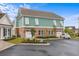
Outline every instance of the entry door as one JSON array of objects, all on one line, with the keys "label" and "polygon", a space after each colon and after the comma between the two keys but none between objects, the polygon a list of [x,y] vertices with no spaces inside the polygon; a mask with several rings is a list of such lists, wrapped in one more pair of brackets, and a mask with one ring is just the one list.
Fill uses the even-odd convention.
[{"label": "entry door", "polygon": [[32,36],[31,32],[26,32],[26,38],[32,38]]}]

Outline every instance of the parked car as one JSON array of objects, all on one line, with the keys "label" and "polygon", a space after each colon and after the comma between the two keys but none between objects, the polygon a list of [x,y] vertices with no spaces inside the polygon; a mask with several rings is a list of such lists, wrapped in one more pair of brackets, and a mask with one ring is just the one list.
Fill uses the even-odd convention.
[{"label": "parked car", "polygon": [[67,33],[63,33],[60,37],[64,39],[70,39],[71,38],[69,34]]}]

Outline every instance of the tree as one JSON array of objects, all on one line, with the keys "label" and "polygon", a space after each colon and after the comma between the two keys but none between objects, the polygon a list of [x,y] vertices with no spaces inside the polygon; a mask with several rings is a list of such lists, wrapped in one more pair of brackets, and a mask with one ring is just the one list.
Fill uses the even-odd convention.
[{"label": "tree", "polygon": [[32,28],[31,30],[32,38],[34,36],[36,31]]},{"label": "tree", "polygon": [[64,32],[69,34],[73,39],[76,35],[73,29],[65,28]]},{"label": "tree", "polygon": [[54,36],[56,36],[56,25],[53,25],[54,28],[53,28],[52,32],[54,32]]}]

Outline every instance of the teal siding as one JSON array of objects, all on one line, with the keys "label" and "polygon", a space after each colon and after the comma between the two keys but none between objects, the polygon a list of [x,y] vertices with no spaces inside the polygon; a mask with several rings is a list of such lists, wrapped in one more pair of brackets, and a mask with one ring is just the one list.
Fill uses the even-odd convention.
[{"label": "teal siding", "polygon": [[23,25],[22,22],[22,17],[21,19],[17,19],[16,22],[16,27],[19,27]]},{"label": "teal siding", "polygon": [[19,22],[16,18],[16,27],[19,27]]},{"label": "teal siding", "polygon": [[[29,17],[29,25],[25,24],[25,21],[24,21],[24,26],[47,26],[47,27],[53,27],[54,23],[53,23],[53,20],[45,19],[44,18],[38,18],[39,19],[39,25],[37,25],[35,24],[35,18],[32,17]],[[25,20],[25,19],[24,20]]]},{"label": "teal siding", "polygon": [[[35,18],[32,17],[29,17],[29,24],[25,24],[25,19],[24,19],[24,26],[35,26]],[[25,18],[25,17],[24,17]]]},{"label": "teal siding", "polygon": [[64,26],[60,23],[62,22],[63,24],[63,21],[61,20],[56,20],[56,25],[57,23],[56,27],[62,27]]},{"label": "teal siding", "polygon": [[35,22],[35,18],[33,17],[29,17],[29,24],[27,24],[29,25],[25,24],[25,16],[23,19],[23,25],[22,22],[22,18],[21,18],[18,20],[17,20],[16,24],[17,22],[17,26],[23,26],[21,25],[28,26],[43,26],[47,27],[45,26],[50,27],[55,27],[54,24],[54,22],[52,21],[56,21],[56,27],[63,27],[63,26],[60,22],[60,21],[64,22],[62,20],[52,20],[44,18],[38,18],[39,22],[39,25],[36,25]]},{"label": "teal siding", "polygon": [[38,26],[44,26],[53,27],[53,23],[54,25],[53,20],[46,19],[42,18],[39,19],[39,23],[40,25]]}]

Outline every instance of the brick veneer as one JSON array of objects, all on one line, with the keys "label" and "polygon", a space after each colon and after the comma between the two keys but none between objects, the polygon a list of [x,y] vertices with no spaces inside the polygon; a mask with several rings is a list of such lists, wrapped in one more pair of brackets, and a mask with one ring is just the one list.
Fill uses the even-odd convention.
[{"label": "brick veneer", "polygon": [[[35,32],[35,37],[40,37],[39,32],[39,30],[43,30],[45,34],[45,36],[49,36],[49,31],[48,33],[49,30],[54,31],[52,35],[52,36],[56,36],[56,32],[58,31],[62,32],[63,29],[59,28],[60,29],[52,28],[54,29],[50,28],[35,28],[33,29],[37,32]],[[27,32],[28,28],[16,28],[16,32],[18,36],[19,35],[24,38],[25,36],[25,32]],[[31,29],[30,27],[29,29]]]}]

